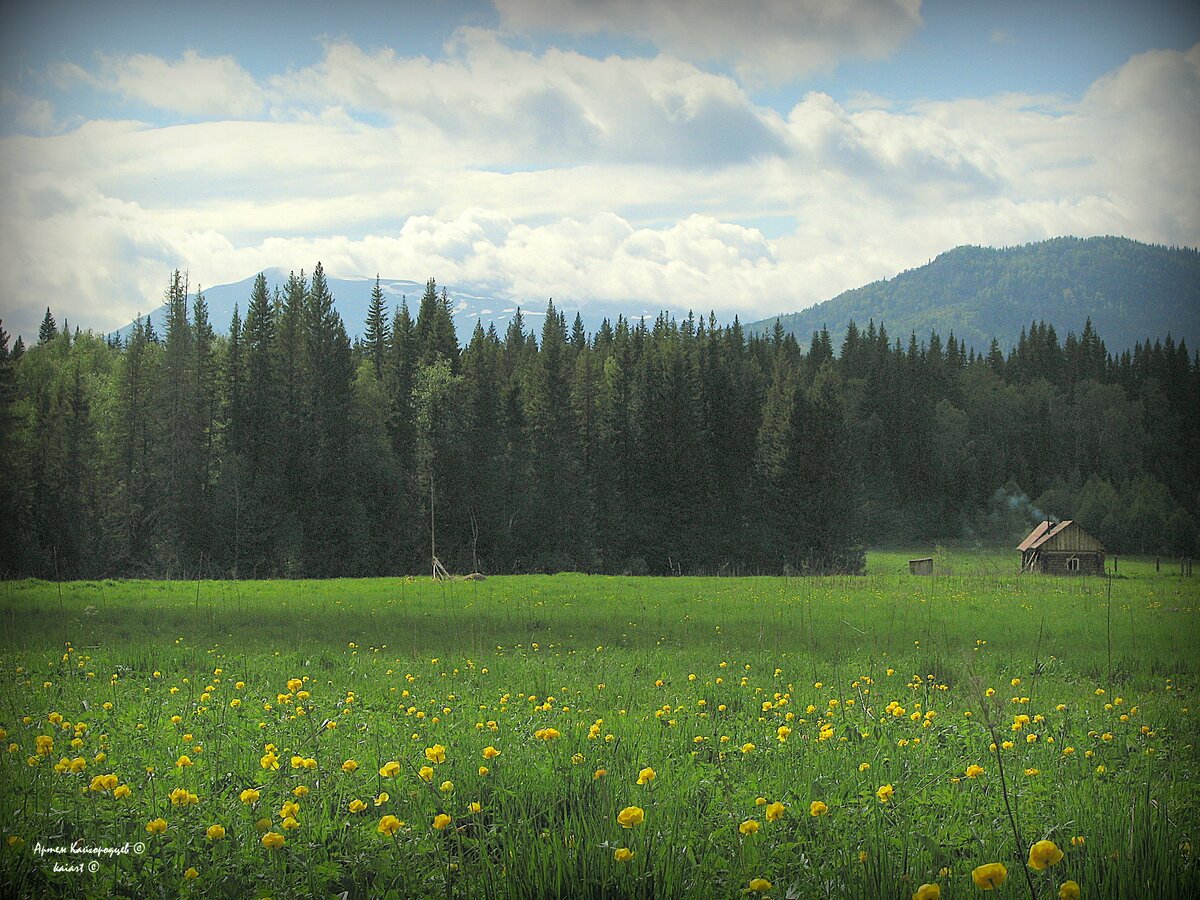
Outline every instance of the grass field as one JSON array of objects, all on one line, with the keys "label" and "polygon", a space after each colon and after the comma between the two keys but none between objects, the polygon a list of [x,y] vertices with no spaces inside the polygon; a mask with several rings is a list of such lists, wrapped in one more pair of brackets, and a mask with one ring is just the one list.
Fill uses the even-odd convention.
[{"label": "grass field", "polygon": [[[736,897],[752,891],[775,897],[968,897],[995,883],[998,896],[1054,898],[1078,883],[1081,897],[1192,897],[1199,874],[1192,846],[1200,820],[1196,718],[1189,708],[1200,670],[1200,581],[1154,570],[1153,561],[1120,560],[1120,579],[1056,579],[1014,575],[1013,552],[939,551],[939,577],[909,578],[905,553],[871,553],[866,577],[806,579],[656,579],[564,575],[436,584],[427,579],[311,582],[12,582],[0,585],[0,747],[0,869],[6,896],[443,896]],[[1051,840],[1063,858],[1041,869],[1028,865],[1031,845]],[[1032,861],[1048,864],[1058,853],[1042,843]]]}]

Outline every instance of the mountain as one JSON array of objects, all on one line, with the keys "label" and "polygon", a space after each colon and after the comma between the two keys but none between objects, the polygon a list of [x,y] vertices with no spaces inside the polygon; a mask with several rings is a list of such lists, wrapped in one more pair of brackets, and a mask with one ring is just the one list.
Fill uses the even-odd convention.
[{"label": "mountain", "polygon": [[[1080,334],[1088,317],[1110,351],[1120,351],[1148,338],[1185,338],[1193,348],[1200,344],[1200,252],[1192,248],[1169,248],[1116,237],[1060,238],[1003,249],[961,246],[942,254],[926,265],[844,293],[802,311],[778,317],[784,328],[804,344],[825,325],[838,347],[851,319],[864,329],[870,319],[885,325],[890,336],[906,341],[912,331],[923,341],[936,329],[944,341],[950,334],[984,352],[994,336],[1005,353],[1016,344],[1021,330],[1037,319],[1053,325],[1062,341],[1070,330]],[[745,326],[748,333],[769,333],[776,320],[774,316]]]},{"label": "mountain", "polygon": [[[460,343],[467,344],[477,320],[483,320],[485,330],[493,322],[502,336],[518,305],[514,301],[494,297],[468,287],[445,286],[454,306],[454,320]],[[376,280],[372,277],[335,278],[327,275],[327,282],[348,333],[353,337],[363,334],[371,294]],[[588,333],[594,333],[605,317],[614,322],[620,313],[633,320],[644,316],[651,321],[659,314],[659,308],[633,302],[619,304],[589,301],[586,306],[556,299],[555,308],[564,313],[569,329],[578,311]],[[237,282],[202,288],[208,307],[210,321],[217,332],[227,332],[236,303],[243,321],[256,274]],[[402,299],[407,299],[410,313],[415,319],[426,283],[409,280],[380,278],[380,285],[386,299],[390,316],[398,308]],[[520,305],[527,329],[539,336],[548,298]],[[277,286],[282,290],[290,273],[277,267],[264,270],[270,292]],[[147,314],[159,335],[164,336],[167,308],[164,304]],[[123,338],[131,332],[133,322],[115,332]],[[195,295],[189,294],[189,310]]]}]

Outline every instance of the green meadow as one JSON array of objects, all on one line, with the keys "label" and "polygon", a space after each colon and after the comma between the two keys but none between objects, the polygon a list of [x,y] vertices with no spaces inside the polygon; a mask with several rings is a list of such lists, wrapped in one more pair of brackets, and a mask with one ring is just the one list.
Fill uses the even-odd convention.
[{"label": "green meadow", "polygon": [[1094,897],[1191,896],[1195,882],[1200,772],[1192,697],[1200,670],[1200,583],[1147,560],[1123,559],[1113,580],[1017,576],[1013,551],[938,551],[935,578],[907,575],[908,552],[871,553],[866,577],[737,579],[528,576],[436,583],[427,578],[327,581],[0,583],[0,875],[6,896],[370,897],[973,897]]}]

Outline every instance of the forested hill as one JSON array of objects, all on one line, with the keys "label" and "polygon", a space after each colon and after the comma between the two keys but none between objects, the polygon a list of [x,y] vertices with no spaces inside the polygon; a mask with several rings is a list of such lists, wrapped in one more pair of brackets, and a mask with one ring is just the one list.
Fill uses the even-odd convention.
[{"label": "forested hill", "polygon": [[580,571],[670,574],[861,571],[861,545],[885,542],[927,546],[950,538],[1013,547],[1044,514],[1076,520],[1113,552],[1196,556],[1200,513],[1200,355],[1167,337],[1115,355],[1091,327],[1061,341],[1039,321],[1012,353],[977,354],[949,336],[898,342],[873,325],[819,338],[807,353],[788,335],[746,338],[740,324],[704,319],[606,322],[591,335],[549,303],[535,330],[514,314],[503,334],[476,321],[465,347],[456,337],[451,304],[430,280],[412,318],[406,305],[390,308],[381,290],[370,305],[361,341],[352,343],[319,263],[308,280],[289,278],[282,304],[274,303],[264,274],[250,289],[244,322],[233,318],[228,335],[215,333],[202,297],[191,301],[178,271],[168,286],[169,312],[162,335],[143,320],[123,342],[59,327],[48,310],[35,346],[11,345],[0,323],[0,575],[77,578],[192,575],[357,576],[429,571],[434,553],[452,572]]},{"label": "forested hill", "polygon": [[[1169,248],[1116,237],[1061,238],[1004,249],[962,246],[942,254],[928,264],[847,292],[803,311],[778,317],[786,331],[805,344],[824,326],[834,335],[844,334],[851,320],[863,328],[873,319],[895,337],[906,338],[913,331],[924,341],[934,329],[944,337],[951,332],[968,346],[985,352],[994,337],[1005,352],[1017,345],[1020,333],[1035,320],[1049,323],[1062,335],[1081,332],[1089,316],[1110,350],[1122,351],[1150,337],[1172,336],[1195,345],[1200,337],[1200,252],[1192,248]],[[768,334],[776,323],[774,317],[747,325],[747,333]]]}]

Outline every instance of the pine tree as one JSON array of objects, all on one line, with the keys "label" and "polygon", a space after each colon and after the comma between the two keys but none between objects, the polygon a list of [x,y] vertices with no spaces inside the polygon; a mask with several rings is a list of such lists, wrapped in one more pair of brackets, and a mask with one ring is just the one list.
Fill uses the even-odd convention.
[{"label": "pine tree", "polygon": [[46,312],[39,330],[38,344],[46,344],[53,340],[59,334],[58,329],[54,318],[49,307],[47,307]]},{"label": "pine tree", "polygon": [[300,499],[303,568],[306,574],[319,578],[345,574],[344,566],[352,556],[352,533],[356,524],[350,502],[354,491],[343,461],[348,457],[353,438],[353,423],[347,419],[346,410],[352,408],[354,373],[350,342],[326,281],[322,264],[318,262],[312,274],[304,317],[305,364],[303,378],[308,405],[301,427],[304,448],[309,458],[309,477],[305,494]]},{"label": "pine tree", "polygon": [[368,311],[363,346],[366,355],[373,365],[376,378],[382,380],[385,361],[389,351],[390,337],[388,333],[388,313],[378,274],[377,274]]}]

